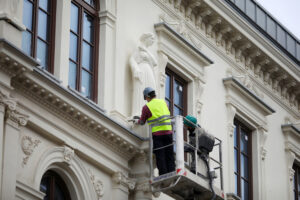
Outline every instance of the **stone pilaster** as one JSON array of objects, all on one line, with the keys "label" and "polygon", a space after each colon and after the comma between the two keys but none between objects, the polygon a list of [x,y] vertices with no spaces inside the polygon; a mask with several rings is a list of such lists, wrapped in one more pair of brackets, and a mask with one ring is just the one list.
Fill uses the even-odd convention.
[{"label": "stone pilaster", "polygon": [[3,151],[3,168],[2,175],[3,173],[2,182],[2,188],[1,199],[15,199],[16,187],[16,179],[17,163],[19,144],[20,131],[21,127],[27,125],[28,116],[20,112],[16,108],[15,110],[7,109],[5,116],[4,130]]}]

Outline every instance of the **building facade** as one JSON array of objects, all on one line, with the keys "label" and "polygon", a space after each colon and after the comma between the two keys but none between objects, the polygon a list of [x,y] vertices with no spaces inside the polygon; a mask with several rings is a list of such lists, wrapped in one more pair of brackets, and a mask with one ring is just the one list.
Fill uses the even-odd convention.
[{"label": "building facade", "polygon": [[[300,42],[258,4],[250,0],[80,0],[0,0],[0,192],[2,200],[21,199],[60,199],[85,200],[116,199],[173,199],[163,192],[151,191],[148,151],[149,145],[147,126],[137,126],[128,121],[135,115],[139,115],[144,104],[142,93],[144,87],[150,86],[155,88],[158,97],[166,100],[172,115],[195,115],[200,125],[222,141],[221,152],[222,168],[214,182],[214,187],[220,191],[220,198],[228,199],[267,200],[300,200]],[[219,156],[214,150],[211,156]],[[211,199],[207,196],[199,199]],[[205,181],[203,187],[209,184]]]}]

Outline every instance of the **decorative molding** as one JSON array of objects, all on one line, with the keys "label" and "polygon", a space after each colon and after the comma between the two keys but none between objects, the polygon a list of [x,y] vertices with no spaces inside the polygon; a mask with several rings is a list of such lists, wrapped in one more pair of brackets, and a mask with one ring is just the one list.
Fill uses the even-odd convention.
[{"label": "decorative molding", "polygon": [[235,107],[231,104],[227,103],[226,105],[227,111],[227,120],[228,132],[230,137],[233,137],[234,127],[235,129],[234,122],[234,118],[236,114],[237,111]]},{"label": "decorative molding", "polygon": [[20,126],[26,126],[29,116],[24,114],[17,110],[8,110],[6,113],[7,123],[8,123],[12,125],[17,128]]},{"label": "decorative molding", "polygon": [[16,110],[17,104],[16,99],[9,97],[6,95],[0,90],[0,104],[2,104],[8,107],[8,109],[12,110]]},{"label": "decorative molding", "polygon": [[97,200],[103,200],[104,192],[104,185],[102,181],[94,175],[93,174],[89,168],[90,179],[94,187],[94,189],[97,195]]},{"label": "decorative molding", "polygon": [[[138,150],[140,148],[134,143],[137,142],[138,136],[127,134],[129,135],[125,137],[135,138],[132,140],[124,139],[119,136],[116,131],[109,130],[108,125],[98,121],[101,118],[92,118],[84,111],[79,110],[76,105],[71,104],[71,103],[64,99],[53,91],[53,93],[38,83],[32,80],[32,77],[28,78],[23,76],[21,76],[12,83],[15,88],[26,97],[38,104],[51,113],[63,120],[71,124],[83,133],[90,135],[106,146],[110,149],[128,159],[132,158]],[[112,123],[118,124],[115,121],[111,120],[111,124]],[[104,118],[108,117],[104,114],[102,114]],[[120,127],[124,129],[126,128]]]},{"label": "decorative molding", "polygon": [[69,165],[70,165],[73,159],[75,154],[73,149],[67,146],[64,146],[64,150],[63,155],[64,161]]},{"label": "decorative molding", "polygon": [[146,193],[149,192],[151,192],[151,183],[150,185],[149,180],[139,183],[137,183],[135,189],[137,191],[142,191]]},{"label": "decorative molding", "polygon": [[21,140],[21,146],[22,150],[26,156],[23,159],[22,166],[24,167],[27,163],[29,158],[32,154],[34,150],[41,142],[39,139],[36,139],[36,140],[29,136],[23,136]]},{"label": "decorative molding", "polygon": [[126,176],[121,172],[115,172],[113,175],[112,179],[114,183],[123,185],[129,189],[129,190],[133,190],[135,188],[136,180],[134,179],[129,178]]},{"label": "decorative molding", "polygon": [[[280,66],[265,53],[261,49],[245,36],[240,33],[239,29],[232,25],[213,9],[216,6],[222,9],[226,9],[221,1],[205,1],[198,2],[196,7],[194,1],[177,1],[177,9],[175,1],[153,0],[156,4],[162,8],[169,16],[164,15],[160,16],[160,19],[173,28],[182,36],[187,40],[191,42],[195,45],[201,41],[210,47],[226,60],[234,67],[245,71],[249,77],[254,78],[257,83],[263,88],[270,97],[274,99],[286,108],[292,107],[292,109],[288,109],[290,112],[299,117],[300,115],[300,95],[298,95],[297,90],[300,86],[300,82],[294,78],[294,76],[287,71],[284,66]],[[295,73],[299,75],[299,72],[295,71],[296,67],[289,62],[289,66]],[[233,14],[226,10],[230,17]],[[197,41],[192,41],[189,37],[190,36]],[[280,69],[280,73],[272,69],[276,69]],[[288,62],[289,61],[285,59],[283,63]],[[256,37],[259,41],[262,39]],[[283,75],[283,77],[278,76]]]}]

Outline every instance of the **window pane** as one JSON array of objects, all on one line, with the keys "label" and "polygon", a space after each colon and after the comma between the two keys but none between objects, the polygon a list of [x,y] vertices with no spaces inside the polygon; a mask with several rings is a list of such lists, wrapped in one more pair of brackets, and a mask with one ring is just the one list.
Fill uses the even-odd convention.
[{"label": "window pane", "polygon": [[82,57],[82,66],[86,69],[90,71],[92,71],[92,48],[88,43],[84,42],[83,41]]},{"label": "window pane", "polygon": [[175,80],[174,83],[174,102],[175,104],[180,106],[182,109],[183,105],[183,88],[181,84]]},{"label": "window pane", "polygon": [[82,71],[82,81],[81,92],[85,97],[90,98],[91,98],[91,94],[92,86],[91,88],[92,79],[91,75],[87,72],[83,70]]},{"label": "window pane", "polygon": [[248,154],[248,137],[246,133],[242,130],[241,131],[241,151],[247,154]]},{"label": "window pane", "polygon": [[237,7],[241,9],[243,11],[245,11],[245,0],[237,0],[236,3]]},{"label": "window pane", "polygon": [[298,192],[300,192],[300,168],[299,166],[297,172],[298,170],[298,180],[297,178],[298,186]]},{"label": "window pane", "polygon": [[277,41],[284,47],[286,47],[286,34],[284,30],[279,26],[277,26]]},{"label": "window pane", "polygon": [[30,1],[26,0],[24,0],[23,5],[23,23],[26,27],[27,29],[32,30],[32,21],[33,9],[33,5]]},{"label": "window pane", "polygon": [[72,60],[77,61],[77,46],[78,38],[75,34],[71,33],[70,36],[70,49],[69,56]]},{"label": "window pane", "polygon": [[241,176],[246,179],[248,180],[249,175],[248,162],[248,158],[246,156],[242,155],[241,156]]},{"label": "window pane", "polygon": [[251,1],[253,0],[246,0],[246,13],[254,22],[255,20],[255,4]]},{"label": "window pane", "polygon": [[249,191],[248,187],[248,183],[246,181],[242,180],[241,183],[242,181],[241,190],[241,196],[242,198],[240,199],[244,200],[248,200],[249,198],[248,197],[249,193],[248,189]]},{"label": "window pane", "polygon": [[235,176],[235,194],[238,195],[238,177],[236,173]]},{"label": "window pane", "polygon": [[48,41],[49,35],[49,29],[48,31],[49,23],[49,18],[47,14],[40,10],[39,9],[38,26],[38,36],[42,38],[43,40]]},{"label": "window pane", "polygon": [[93,7],[95,6],[94,0],[83,0]]},{"label": "window pane", "polygon": [[93,43],[93,32],[94,34],[93,27],[94,29],[93,24],[93,19],[92,17],[85,13],[84,12],[83,23],[83,38],[87,41],[91,43]]},{"label": "window pane", "polygon": [[30,56],[31,54],[32,37],[31,33],[27,31],[24,31],[22,34],[22,49],[26,54]]},{"label": "window pane", "polygon": [[74,63],[70,61],[69,64],[69,79],[68,83],[69,85],[72,89],[76,89],[76,76],[77,78],[76,64],[74,64]]},{"label": "window pane", "polygon": [[49,1],[47,0],[39,0],[39,7],[46,11],[50,11],[48,10],[49,8]]},{"label": "window pane", "polygon": [[65,193],[60,186],[60,185],[57,184],[57,182],[55,183],[54,194],[54,199],[57,200],[66,200]]},{"label": "window pane", "polygon": [[48,177],[43,177],[41,181],[40,187],[40,191],[46,194],[44,197],[44,200],[48,200],[50,197],[50,182],[51,180],[50,179],[52,178]]},{"label": "window pane", "polygon": [[273,20],[269,17],[267,17],[267,33],[275,39],[276,39],[276,25],[274,20]]},{"label": "window pane", "polygon": [[78,33],[78,7],[72,3],[71,6],[71,19],[70,26],[71,30],[75,32],[76,33]]},{"label": "window pane", "polygon": [[288,33],[287,36],[287,49],[291,54],[295,56],[296,54],[295,50],[296,48],[296,42]]},{"label": "window pane", "polygon": [[42,67],[46,69],[47,69],[48,63],[48,45],[42,41],[38,39],[37,46],[37,59],[41,64]]},{"label": "window pane", "polygon": [[297,44],[297,59],[300,60],[300,44]]},{"label": "window pane", "polygon": [[237,149],[234,149],[234,172],[238,173],[238,166],[237,168],[238,162],[238,154]]},{"label": "window pane", "polygon": [[265,30],[266,28],[266,15],[263,10],[258,7],[257,8],[257,24],[262,28]]},{"label": "window pane", "polygon": [[237,147],[237,128],[235,125],[234,130],[234,147]]},{"label": "window pane", "polygon": [[175,106],[174,107],[174,113],[173,114],[174,116],[179,115],[183,115],[182,110]]},{"label": "window pane", "polygon": [[166,74],[165,87],[165,97],[169,99],[170,99],[170,94],[171,96],[170,92],[171,94],[170,86],[171,88],[170,84],[171,84],[170,80],[170,76]]}]

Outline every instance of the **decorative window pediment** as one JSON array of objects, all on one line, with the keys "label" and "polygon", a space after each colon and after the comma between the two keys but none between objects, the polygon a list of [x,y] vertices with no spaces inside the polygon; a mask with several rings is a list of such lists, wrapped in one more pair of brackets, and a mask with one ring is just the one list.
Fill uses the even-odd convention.
[{"label": "decorative window pediment", "polygon": [[300,130],[296,125],[292,124],[285,124],[281,126],[284,136],[285,134],[285,139],[286,141],[285,146],[286,150],[288,150],[294,153],[299,159],[300,162]]},{"label": "decorative window pediment", "polygon": [[275,111],[256,95],[241,83],[233,77],[231,77],[223,79],[223,82],[227,90],[227,101],[232,101],[236,103],[238,103],[242,105],[252,105],[250,110],[255,109],[253,113],[259,113],[263,117],[267,116],[275,112]]},{"label": "decorative window pediment", "polygon": [[176,31],[168,25],[166,23],[162,22],[154,25],[156,31],[158,36],[158,49],[163,52],[167,55],[176,55],[178,62],[185,63],[182,65],[189,67],[191,67],[191,71],[198,71],[204,70],[198,67],[201,66],[203,67],[206,66],[213,64],[213,62],[201,52],[200,52],[199,48],[195,46],[181,35],[181,34]]}]

